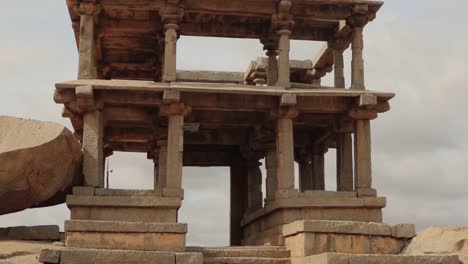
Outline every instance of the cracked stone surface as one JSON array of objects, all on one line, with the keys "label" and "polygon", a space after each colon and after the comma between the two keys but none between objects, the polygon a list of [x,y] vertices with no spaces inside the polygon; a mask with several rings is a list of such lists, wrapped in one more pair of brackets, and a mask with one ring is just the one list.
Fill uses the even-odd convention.
[{"label": "cracked stone surface", "polygon": [[82,158],[81,145],[67,128],[55,123],[37,121],[4,116],[0,116],[0,215],[23,210],[28,208],[55,205],[65,202],[65,195],[71,187],[82,180]]}]

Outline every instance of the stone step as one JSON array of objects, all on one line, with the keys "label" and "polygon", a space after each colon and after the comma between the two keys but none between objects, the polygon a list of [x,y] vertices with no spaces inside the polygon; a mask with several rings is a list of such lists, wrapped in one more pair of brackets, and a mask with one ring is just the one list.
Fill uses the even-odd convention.
[{"label": "stone step", "polygon": [[66,241],[66,247],[102,249],[139,250],[172,251],[180,252],[185,250],[185,239],[187,228],[186,224],[172,223],[156,223],[105,221],[89,221],[85,220],[77,221],[65,221]]},{"label": "stone step", "polygon": [[[176,222],[177,218],[177,211],[181,204],[181,198],[146,196],[104,196],[82,195],[69,195],[67,198],[67,204],[71,211],[71,220],[90,220],[113,221],[144,222]],[[124,195],[120,191],[119,195]],[[106,190],[110,192],[115,190]]]},{"label": "stone step", "polygon": [[207,264],[291,264],[291,260],[288,258],[266,258],[246,257],[218,257],[214,258],[204,258],[203,264]]},{"label": "stone step", "polygon": [[98,264],[139,264],[143,263],[166,264],[203,264],[203,258],[202,254],[198,253],[173,252],[153,251],[116,250],[78,249],[80,248],[64,248],[62,249],[46,249],[42,250],[39,260],[39,262],[47,264],[85,264],[89,263]]},{"label": "stone step", "polygon": [[358,255],[350,254],[328,253],[323,254],[298,258],[292,258],[291,264],[461,264],[457,256],[451,256],[421,255],[417,256],[397,255]]},{"label": "stone step", "polygon": [[290,258],[290,251],[283,247],[263,246],[253,246],[251,247],[189,247],[185,250],[188,252],[202,252],[205,258],[212,258],[235,257],[241,257],[264,258]]}]

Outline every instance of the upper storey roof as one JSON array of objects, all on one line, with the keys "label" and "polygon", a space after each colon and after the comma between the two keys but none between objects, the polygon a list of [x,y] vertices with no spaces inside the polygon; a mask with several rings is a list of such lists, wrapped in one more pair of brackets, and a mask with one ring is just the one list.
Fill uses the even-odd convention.
[{"label": "upper storey roof", "polygon": [[[96,43],[98,63],[98,77],[103,78],[147,80],[158,80],[160,73],[161,59],[164,43],[161,13],[166,4],[166,0],[84,0],[101,2],[101,10],[96,28]],[[277,1],[273,0],[180,0],[183,11],[179,31],[180,35],[196,36],[247,38],[254,38],[259,39],[275,35],[272,25],[277,9]],[[368,7],[366,15],[372,20],[383,3],[379,1],[353,0],[293,0],[290,13],[294,22],[291,39],[301,40],[326,41],[333,39],[336,33],[341,30],[340,21],[344,20],[351,15],[355,6],[359,4],[364,4]],[[67,0],[68,6],[76,37],[79,38],[79,27],[80,17],[74,8],[81,0]]]}]

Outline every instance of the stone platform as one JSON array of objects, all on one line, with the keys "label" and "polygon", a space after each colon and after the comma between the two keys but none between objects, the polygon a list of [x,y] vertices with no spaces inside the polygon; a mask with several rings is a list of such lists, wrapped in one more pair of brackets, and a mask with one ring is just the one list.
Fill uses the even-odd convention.
[{"label": "stone platform", "polygon": [[130,222],[164,222],[175,223],[177,220],[177,210],[180,208],[182,199],[177,197],[163,197],[162,192],[154,191],[122,190],[76,187],[73,190],[74,195],[67,196],[67,204],[71,211],[71,220],[129,221]]},{"label": "stone platform", "polygon": [[386,198],[382,197],[358,197],[357,192],[338,192],[316,191],[308,191],[303,193],[297,193],[293,196],[280,199],[269,203],[263,208],[244,216],[242,223],[244,236],[243,245],[272,245],[279,246],[284,245],[283,227],[286,225],[296,221],[309,220],[324,220],[347,221],[369,222],[382,223],[382,214],[381,209],[385,207],[386,203]]}]

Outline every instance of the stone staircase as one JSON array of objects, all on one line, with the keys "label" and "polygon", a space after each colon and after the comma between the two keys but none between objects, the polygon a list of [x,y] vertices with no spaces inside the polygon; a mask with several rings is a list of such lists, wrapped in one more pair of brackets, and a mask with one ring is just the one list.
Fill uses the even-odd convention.
[{"label": "stone staircase", "polygon": [[263,246],[256,246],[252,247],[187,247],[186,252],[193,252],[202,253],[204,258],[204,263],[209,264],[291,264],[290,256],[290,252],[283,247]]}]

